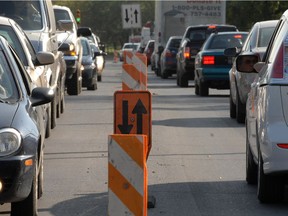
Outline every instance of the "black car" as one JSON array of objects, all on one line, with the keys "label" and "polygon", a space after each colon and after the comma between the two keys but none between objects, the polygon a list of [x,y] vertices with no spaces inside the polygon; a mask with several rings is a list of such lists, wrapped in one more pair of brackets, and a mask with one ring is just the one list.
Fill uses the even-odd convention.
[{"label": "black car", "polygon": [[0,203],[11,203],[11,215],[19,215],[32,216],[37,215],[37,199],[41,197],[43,190],[43,152],[45,136],[45,128],[43,104],[50,103],[54,97],[54,92],[50,88],[42,87],[38,87],[33,83],[19,58],[4,37],[0,36],[0,111],[1,115],[0,128]]},{"label": "black car", "polygon": [[87,90],[96,90],[97,88],[97,68],[94,61],[96,57],[95,53],[93,53],[91,48],[89,40],[85,37],[81,37],[81,42],[83,50],[82,54],[82,65],[84,68],[82,71],[82,86],[87,88]]},{"label": "black car", "polygon": [[199,25],[191,26],[187,27],[184,33],[177,55],[177,85],[181,87],[188,87],[188,80],[194,80],[195,57],[204,43],[211,33],[220,32],[234,31],[238,31],[237,27],[233,25],[226,25],[214,24],[212,25]]}]

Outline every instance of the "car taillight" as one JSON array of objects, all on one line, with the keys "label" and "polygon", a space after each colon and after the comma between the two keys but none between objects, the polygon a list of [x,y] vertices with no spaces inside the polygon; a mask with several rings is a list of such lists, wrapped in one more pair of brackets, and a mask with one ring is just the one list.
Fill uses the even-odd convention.
[{"label": "car taillight", "polygon": [[172,54],[168,49],[165,54],[165,57],[172,57]]},{"label": "car taillight", "polygon": [[190,59],[190,47],[185,47],[184,56],[184,58],[189,59]]},{"label": "car taillight", "polygon": [[283,44],[282,44],[279,49],[275,60],[273,66],[271,74],[271,78],[283,78],[283,50],[284,52],[283,48]]},{"label": "car taillight", "polygon": [[288,149],[288,144],[286,143],[278,143],[277,146],[284,149]]},{"label": "car taillight", "polygon": [[215,63],[215,57],[213,56],[203,56],[203,57],[202,61],[203,65],[214,65]]}]

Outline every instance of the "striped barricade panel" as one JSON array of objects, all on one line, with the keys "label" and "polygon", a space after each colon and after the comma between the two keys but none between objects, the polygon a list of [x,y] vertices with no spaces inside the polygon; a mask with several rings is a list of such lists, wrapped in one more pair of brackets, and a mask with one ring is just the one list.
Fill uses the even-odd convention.
[{"label": "striped barricade panel", "polygon": [[147,216],[147,169],[146,165],[147,145],[147,135],[131,135],[115,134],[109,136],[108,147],[109,156],[108,161],[108,184],[109,190],[108,194],[109,198],[108,209],[108,215],[111,216],[128,215],[143,216]]},{"label": "striped barricade panel", "polygon": [[146,74],[142,73],[141,72],[137,70],[133,64],[123,64],[122,67],[122,90],[146,90],[147,88],[147,78]]}]

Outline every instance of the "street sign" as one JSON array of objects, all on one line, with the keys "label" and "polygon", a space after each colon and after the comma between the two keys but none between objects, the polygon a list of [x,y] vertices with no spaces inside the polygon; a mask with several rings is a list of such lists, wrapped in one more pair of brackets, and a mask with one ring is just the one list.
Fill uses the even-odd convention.
[{"label": "street sign", "polygon": [[114,134],[142,134],[147,135],[148,139],[148,144],[150,150],[151,147],[151,113],[152,115],[151,108],[151,93],[148,91],[116,91],[114,94]]},{"label": "street sign", "polygon": [[138,4],[132,4],[128,5],[122,5],[122,21],[123,27],[124,29],[129,28],[141,28],[141,14],[140,5]]}]

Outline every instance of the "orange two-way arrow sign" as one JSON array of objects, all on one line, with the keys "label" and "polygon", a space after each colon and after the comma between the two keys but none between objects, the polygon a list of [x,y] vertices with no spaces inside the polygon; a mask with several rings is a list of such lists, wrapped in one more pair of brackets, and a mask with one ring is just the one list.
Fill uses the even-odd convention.
[{"label": "orange two-way arrow sign", "polygon": [[152,126],[151,119],[151,93],[148,91],[116,91],[114,94],[114,134],[142,134],[147,135],[148,141],[148,152],[151,148],[151,124]]}]

